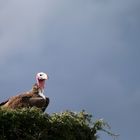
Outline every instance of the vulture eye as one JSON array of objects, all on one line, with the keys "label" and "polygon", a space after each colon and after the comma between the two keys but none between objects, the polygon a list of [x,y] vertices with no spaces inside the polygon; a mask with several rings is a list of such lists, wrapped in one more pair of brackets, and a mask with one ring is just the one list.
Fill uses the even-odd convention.
[{"label": "vulture eye", "polygon": [[39,75],[42,76],[42,74]]}]

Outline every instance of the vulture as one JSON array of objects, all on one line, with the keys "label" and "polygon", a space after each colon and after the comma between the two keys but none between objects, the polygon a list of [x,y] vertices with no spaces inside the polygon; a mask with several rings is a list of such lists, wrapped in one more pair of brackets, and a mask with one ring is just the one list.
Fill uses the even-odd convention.
[{"label": "vulture", "polygon": [[36,79],[36,83],[33,85],[31,90],[20,94],[12,97],[5,101],[1,103],[0,104],[1,107],[6,108],[12,109],[23,108],[36,107],[40,109],[44,112],[49,104],[49,98],[44,95],[44,92],[45,82],[48,78],[48,75],[47,74],[43,72],[39,72],[38,74],[37,72]]}]

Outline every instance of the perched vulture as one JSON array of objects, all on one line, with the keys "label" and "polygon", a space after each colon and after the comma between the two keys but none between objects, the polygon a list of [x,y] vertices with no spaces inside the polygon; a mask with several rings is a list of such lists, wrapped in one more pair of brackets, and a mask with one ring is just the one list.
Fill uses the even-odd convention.
[{"label": "perched vulture", "polygon": [[44,112],[47,107],[49,103],[49,98],[47,97],[45,97],[44,92],[45,80],[49,79],[48,78],[47,74],[46,74],[42,72],[38,73],[37,72],[36,78],[36,82],[37,80],[36,84],[34,84],[31,90],[27,92],[14,96],[5,101],[1,103],[0,104],[3,108],[9,108],[14,109],[26,107],[29,108],[27,107],[32,107],[34,106],[41,109]]}]

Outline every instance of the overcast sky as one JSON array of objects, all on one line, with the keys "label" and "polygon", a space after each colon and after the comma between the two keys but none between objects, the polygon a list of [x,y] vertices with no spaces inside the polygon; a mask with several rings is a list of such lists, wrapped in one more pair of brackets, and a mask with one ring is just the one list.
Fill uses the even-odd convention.
[{"label": "overcast sky", "polygon": [[[139,129],[140,125],[139,121],[140,113],[138,106],[140,106],[140,49],[140,0],[54,0],[26,0],[22,1],[16,0],[4,0],[0,2],[0,84],[1,92],[0,101],[2,101],[13,95],[29,90],[34,82],[36,73],[42,71],[47,72],[50,78],[47,82],[46,87],[46,96],[49,96],[51,101],[47,111],[50,113],[62,111],[68,109],[75,111],[80,111],[84,109],[92,114],[96,118],[104,118],[112,126],[112,130],[120,134],[119,140],[136,140],[140,139]],[[104,135],[100,137],[103,140],[111,140],[112,138]]]}]

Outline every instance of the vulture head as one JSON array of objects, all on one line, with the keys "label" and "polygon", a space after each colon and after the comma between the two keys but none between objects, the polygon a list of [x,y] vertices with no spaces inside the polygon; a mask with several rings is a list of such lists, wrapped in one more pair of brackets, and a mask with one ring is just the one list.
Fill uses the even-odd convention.
[{"label": "vulture head", "polygon": [[43,72],[39,72],[38,74],[37,72],[36,78],[37,84],[40,89],[44,89],[46,79],[47,81],[48,79],[48,75],[47,74]]}]

